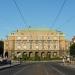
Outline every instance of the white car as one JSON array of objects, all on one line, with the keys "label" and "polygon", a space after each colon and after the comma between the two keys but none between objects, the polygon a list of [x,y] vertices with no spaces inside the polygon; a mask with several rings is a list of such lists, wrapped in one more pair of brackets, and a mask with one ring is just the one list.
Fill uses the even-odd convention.
[{"label": "white car", "polygon": [[3,60],[2,56],[1,58],[0,56],[0,62],[4,61]]}]

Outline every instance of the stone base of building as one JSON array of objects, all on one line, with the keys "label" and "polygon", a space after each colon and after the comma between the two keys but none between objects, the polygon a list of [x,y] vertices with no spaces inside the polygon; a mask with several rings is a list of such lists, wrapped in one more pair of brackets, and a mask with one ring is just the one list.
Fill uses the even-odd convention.
[{"label": "stone base of building", "polygon": [[60,51],[62,50],[49,50],[51,51],[45,50],[30,50],[32,51],[28,50],[25,51],[23,50],[18,51],[20,50],[17,51],[17,50],[14,51],[9,51],[8,53],[8,57],[12,59],[14,59],[14,57],[19,58],[23,58],[24,56],[30,58],[38,57],[42,59],[43,58],[49,58],[47,59],[54,58],[61,58],[67,54],[64,50]]}]

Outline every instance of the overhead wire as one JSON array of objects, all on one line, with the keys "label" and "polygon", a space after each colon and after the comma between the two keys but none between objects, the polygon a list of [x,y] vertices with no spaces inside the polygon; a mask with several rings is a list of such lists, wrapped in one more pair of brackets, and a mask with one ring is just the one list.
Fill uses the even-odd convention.
[{"label": "overhead wire", "polygon": [[75,17],[75,16],[74,16],[70,18],[63,23],[63,25],[64,25],[72,21]]},{"label": "overhead wire", "polygon": [[24,24],[26,25],[26,22],[22,13],[20,8],[15,0],[12,0],[16,7],[19,13]]},{"label": "overhead wire", "polygon": [[61,25],[65,25],[70,22],[75,18],[75,16],[71,17],[64,22],[64,23],[60,25],[61,26],[57,28],[59,28],[63,26]]},{"label": "overhead wire", "polygon": [[51,28],[54,26],[60,15],[63,9],[65,4],[66,4],[67,0],[64,0],[64,1],[61,6],[58,13],[57,14],[51,26]]}]

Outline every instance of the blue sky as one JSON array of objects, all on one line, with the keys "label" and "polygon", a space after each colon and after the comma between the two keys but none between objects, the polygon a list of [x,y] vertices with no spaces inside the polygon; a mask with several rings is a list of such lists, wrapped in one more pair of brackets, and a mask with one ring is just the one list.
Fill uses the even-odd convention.
[{"label": "blue sky", "polygon": [[25,24],[23,21],[20,14],[17,9],[13,1],[14,0],[0,0],[0,39],[2,38],[6,38],[7,35],[11,32],[17,30],[15,29],[26,28],[29,26],[34,27],[39,27],[43,28],[47,27],[59,30],[65,33],[66,37],[69,39],[73,38],[71,37],[75,35],[75,0],[67,0],[62,10],[62,11],[58,17],[55,23],[56,24],[53,24],[56,17],[60,9],[62,4],[63,4],[64,0],[15,0],[17,3],[20,9],[23,16],[24,16],[25,22]]}]

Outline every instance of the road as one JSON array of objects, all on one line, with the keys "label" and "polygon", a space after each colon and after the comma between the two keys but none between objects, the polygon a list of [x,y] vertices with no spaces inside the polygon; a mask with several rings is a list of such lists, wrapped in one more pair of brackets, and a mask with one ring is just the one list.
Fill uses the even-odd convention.
[{"label": "road", "polygon": [[20,65],[9,68],[2,70],[0,70],[0,75],[75,75],[75,69],[68,67],[62,66],[59,64],[55,62],[36,62],[38,63],[34,63],[24,64],[24,63]]}]

